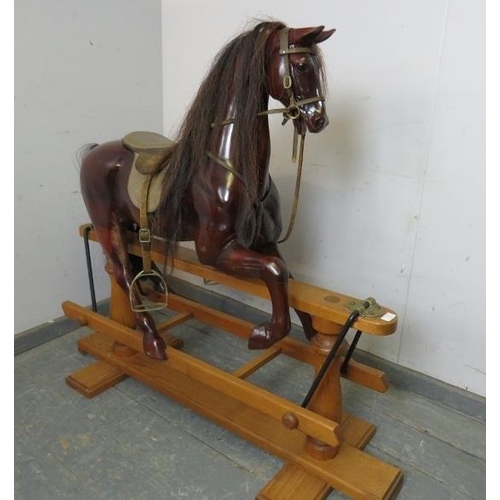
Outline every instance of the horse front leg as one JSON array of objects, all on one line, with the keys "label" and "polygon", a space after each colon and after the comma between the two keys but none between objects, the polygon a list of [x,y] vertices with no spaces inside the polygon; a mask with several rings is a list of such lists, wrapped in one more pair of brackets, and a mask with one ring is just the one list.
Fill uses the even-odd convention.
[{"label": "horse front leg", "polygon": [[[303,328],[304,333],[307,339],[310,340],[315,336],[317,332],[314,328],[312,322],[312,318],[310,314],[295,308],[294,308]],[[280,252],[276,243],[268,245],[262,249],[262,252],[267,255],[271,255],[280,258],[284,263],[285,261]],[[289,275],[290,279],[294,279],[292,274],[290,271]]]},{"label": "horse front leg", "polygon": [[285,264],[281,258],[262,254],[242,246],[235,241],[231,241],[216,255],[211,258],[199,251],[199,256],[202,263],[212,265],[229,274],[245,278],[259,278],[263,280],[269,290],[272,306],[272,313],[271,320],[254,328],[248,342],[249,349],[266,349],[284,337],[289,333],[291,325],[290,320],[287,287],[289,272]]}]

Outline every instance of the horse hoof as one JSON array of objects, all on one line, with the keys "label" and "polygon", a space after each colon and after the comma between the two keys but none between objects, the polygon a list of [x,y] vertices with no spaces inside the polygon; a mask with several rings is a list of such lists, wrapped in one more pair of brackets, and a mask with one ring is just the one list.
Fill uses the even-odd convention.
[{"label": "horse hoof", "polygon": [[252,350],[265,349],[271,346],[286,335],[286,332],[284,335],[280,336],[273,335],[273,331],[271,326],[269,323],[265,323],[257,326],[253,329],[248,342],[248,348]]},{"label": "horse hoof", "polygon": [[149,357],[156,360],[167,360],[166,350],[166,346],[162,338],[153,338],[149,340],[144,339],[143,345],[145,354]]}]

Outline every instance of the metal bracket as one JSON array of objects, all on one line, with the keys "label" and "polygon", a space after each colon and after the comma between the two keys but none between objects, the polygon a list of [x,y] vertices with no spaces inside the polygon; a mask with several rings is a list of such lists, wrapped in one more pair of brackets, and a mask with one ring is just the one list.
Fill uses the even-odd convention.
[{"label": "metal bracket", "polygon": [[365,317],[370,317],[374,318],[383,316],[384,310],[377,302],[374,297],[369,297],[363,300],[358,300],[354,299],[346,303],[345,306],[351,311],[358,311],[360,316]]}]

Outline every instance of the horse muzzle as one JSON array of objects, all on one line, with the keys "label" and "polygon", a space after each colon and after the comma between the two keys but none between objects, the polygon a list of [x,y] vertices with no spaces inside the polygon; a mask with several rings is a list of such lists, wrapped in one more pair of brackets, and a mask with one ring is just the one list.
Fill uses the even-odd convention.
[{"label": "horse muzzle", "polygon": [[301,120],[295,120],[304,122],[309,132],[314,133],[320,133],[329,123],[323,98],[319,98],[314,101],[308,103],[303,101],[298,103],[300,111],[300,116]]},{"label": "horse muzzle", "polygon": [[329,120],[327,114],[323,112],[323,114],[316,116],[312,117],[310,120],[306,120],[307,127],[310,133],[318,133],[328,126]]},{"label": "horse muzzle", "polygon": [[[310,110],[310,112],[304,110],[301,114],[301,119],[294,122],[301,122],[301,129],[305,125],[308,131],[312,133],[318,133],[328,126],[329,120],[325,108],[321,107],[319,111],[317,108]],[[302,131],[298,130],[299,134]]]}]

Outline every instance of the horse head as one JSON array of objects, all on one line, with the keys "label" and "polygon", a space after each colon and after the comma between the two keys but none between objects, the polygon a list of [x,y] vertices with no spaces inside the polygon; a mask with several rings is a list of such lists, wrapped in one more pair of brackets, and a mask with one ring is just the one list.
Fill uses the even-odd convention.
[{"label": "horse head", "polygon": [[325,98],[323,91],[323,65],[316,45],[326,40],[334,33],[335,29],[325,30],[323,26],[296,29],[290,28],[284,28],[270,36],[268,42],[268,51],[267,84],[269,95],[287,107],[284,113],[285,119],[292,119],[299,135],[305,133],[305,126],[311,133],[317,133],[324,129],[329,123],[324,102]]}]

